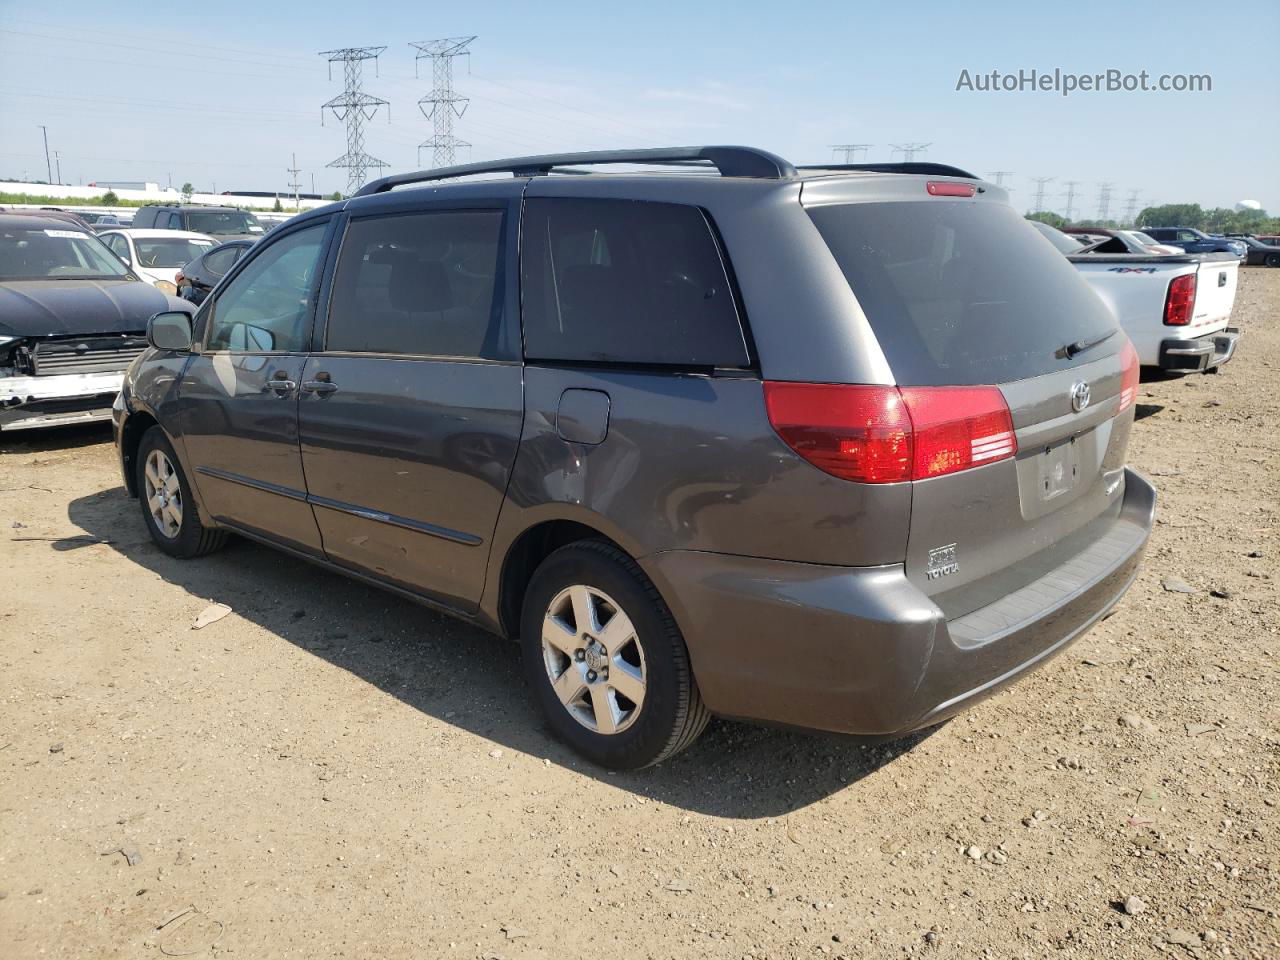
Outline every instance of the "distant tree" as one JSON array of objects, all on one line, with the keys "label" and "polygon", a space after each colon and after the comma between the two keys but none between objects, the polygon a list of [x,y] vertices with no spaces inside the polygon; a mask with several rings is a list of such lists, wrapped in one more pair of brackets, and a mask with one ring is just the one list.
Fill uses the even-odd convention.
[{"label": "distant tree", "polygon": [[276,197],[274,204],[272,208],[272,212],[283,212],[283,207],[279,197]]},{"label": "distant tree", "polygon": [[189,202],[194,192],[194,186],[189,182],[185,182],[181,188],[181,197],[183,202]]},{"label": "distant tree", "polygon": [[1137,219],[1137,224],[1142,226],[1163,227],[1187,227],[1201,229],[1205,221],[1205,213],[1199,204],[1168,204],[1160,206],[1149,207],[1142,210]]},{"label": "distant tree", "polygon": [[1026,214],[1026,219],[1042,222],[1059,229],[1070,224],[1065,217],[1050,211],[1040,211]]},{"label": "distant tree", "polygon": [[104,205],[112,206],[119,204],[119,197],[114,191],[109,189],[101,198],[101,203]]},{"label": "distant tree", "polygon": [[336,191],[328,198],[332,201],[342,201],[342,194],[338,191]]}]

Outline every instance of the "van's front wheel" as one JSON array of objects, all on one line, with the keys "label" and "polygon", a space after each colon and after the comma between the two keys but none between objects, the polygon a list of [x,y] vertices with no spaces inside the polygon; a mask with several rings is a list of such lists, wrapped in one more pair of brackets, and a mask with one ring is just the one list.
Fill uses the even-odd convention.
[{"label": "van's front wheel", "polygon": [[137,455],[137,489],[144,520],[153,540],[165,553],[182,558],[196,557],[212,551],[222,545],[226,537],[225,531],[205,527],[201,522],[187,480],[174,450],[159,426],[153,426],[142,436]]},{"label": "van's front wheel", "polygon": [[527,679],[554,733],[583,755],[604,767],[634,769],[658,763],[690,745],[705,727],[709,716],[699,697],[684,641],[668,609],[654,586],[630,557],[607,541],[590,540],[569,544],[548,556],[536,570],[526,592],[521,620],[521,638]]}]

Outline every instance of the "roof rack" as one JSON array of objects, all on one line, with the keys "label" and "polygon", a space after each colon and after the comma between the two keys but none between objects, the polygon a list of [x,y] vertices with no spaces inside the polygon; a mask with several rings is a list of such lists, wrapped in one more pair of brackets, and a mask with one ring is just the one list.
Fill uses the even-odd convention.
[{"label": "roof rack", "polygon": [[767,151],[741,146],[690,146],[682,147],[550,154],[445,167],[384,177],[365,184],[354,196],[363,196],[385,192],[399,186],[486,173],[510,173],[515,177],[543,176],[572,165],[628,164],[689,165],[714,167],[722,176],[764,179],[790,179],[798,174],[791,163]]},{"label": "roof rack", "polygon": [[839,164],[822,164],[799,166],[800,171],[811,170],[853,171],[960,177],[968,179],[982,179],[962,169],[950,165],[930,162],[888,162],[886,163]]}]

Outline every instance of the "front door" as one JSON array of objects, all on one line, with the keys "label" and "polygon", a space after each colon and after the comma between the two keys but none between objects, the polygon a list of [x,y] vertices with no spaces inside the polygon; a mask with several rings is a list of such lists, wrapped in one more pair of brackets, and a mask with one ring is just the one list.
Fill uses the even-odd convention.
[{"label": "front door", "polygon": [[204,505],[214,518],[311,554],[320,554],[320,536],[306,494],[297,431],[298,385],[303,376],[328,222],[324,221],[282,235],[262,247],[201,311],[202,347],[190,360],[181,387],[183,434],[187,459]]},{"label": "front door", "polygon": [[502,199],[476,202],[475,206],[353,218],[346,229],[328,298],[327,326],[304,370],[299,405],[300,439],[307,486],[328,558],[462,610],[475,610],[483,587],[489,547],[520,437],[523,411],[523,388],[514,287],[514,220]]}]

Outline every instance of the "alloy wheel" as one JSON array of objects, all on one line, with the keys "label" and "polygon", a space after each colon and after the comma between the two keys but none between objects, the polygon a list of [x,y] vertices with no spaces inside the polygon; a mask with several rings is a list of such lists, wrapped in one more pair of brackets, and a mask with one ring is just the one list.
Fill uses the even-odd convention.
[{"label": "alloy wheel", "polygon": [[146,501],[156,529],[167,539],[175,539],[181,531],[183,512],[182,490],[176,469],[165,453],[159,449],[153,449],[147,457],[144,467],[144,480]]}]

